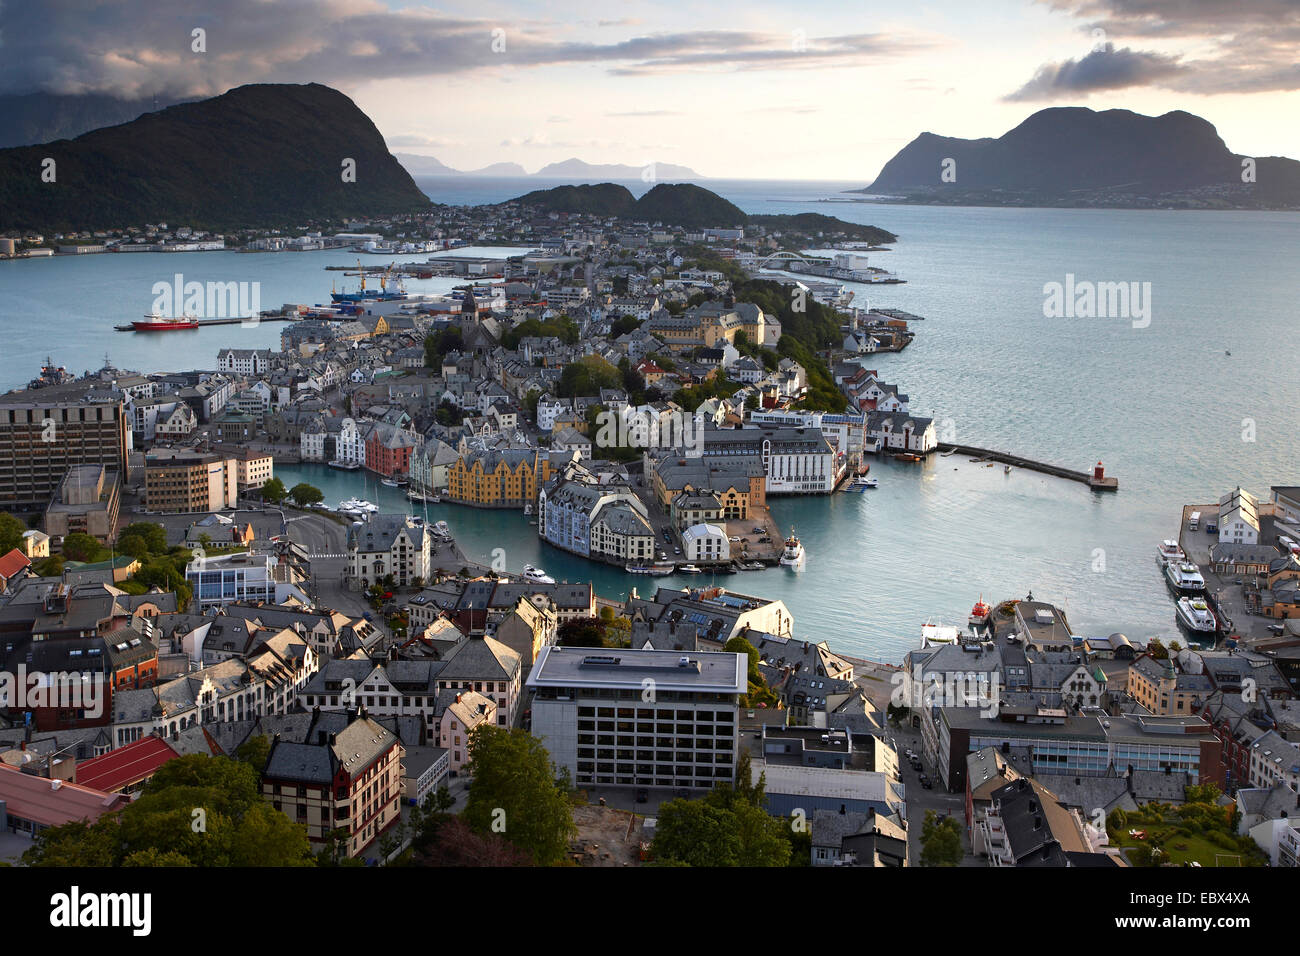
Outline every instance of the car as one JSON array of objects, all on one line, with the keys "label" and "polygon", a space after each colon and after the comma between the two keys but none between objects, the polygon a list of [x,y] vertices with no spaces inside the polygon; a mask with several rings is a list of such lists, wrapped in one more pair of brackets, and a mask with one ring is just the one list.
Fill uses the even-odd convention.
[{"label": "car", "polygon": [[729,536],[729,541],[735,543],[741,540],[739,536]]},{"label": "car", "polygon": [[906,757],[910,759],[915,759],[917,756],[915,752],[909,748],[904,751],[906,756]]},{"label": "car", "polygon": [[635,796],[636,803],[648,803],[648,792],[646,788],[637,788]]},{"label": "car", "polygon": [[675,555],[681,555],[682,553],[681,549],[679,548],[674,548],[674,551]]},{"label": "car", "polygon": [[1285,629],[1283,625],[1279,624],[1274,624],[1272,625],[1268,625],[1267,629],[1270,633],[1277,634],[1282,634]]},{"label": "car", "polygon": [[764,534],[766,529],[757,526],[751,529],[752,533],[757,534]]},{"label": "car", "polygon": [[926,789],[932,789],[933,784],[930,778],[925,774],[920,774],[919,780],[922,787]]}]

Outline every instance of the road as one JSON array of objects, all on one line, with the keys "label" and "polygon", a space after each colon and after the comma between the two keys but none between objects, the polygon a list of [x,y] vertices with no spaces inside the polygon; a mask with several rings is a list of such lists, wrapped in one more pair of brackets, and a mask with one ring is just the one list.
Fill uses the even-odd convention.
[{"label": "road", "polygon": [[925,789],[920,782],[920,773],[912,769],[904,752],[909,748],[918,754],[922,754],[920,732],[907,727],[896,729],[889,726],[886,735],[898,752],[900,777],[905,787],[907,807],[909,862],[911,866],[921,866],[921,836],[926,812],[931,810],[954,817],[960,826],[965,854],[961,866],[986,866],[985,861],[971,853],[969,835],[964,821],[964,793],[949,793],[937,779],[936,769],[922,756],[923,771],[934,781],[932,789]]}]

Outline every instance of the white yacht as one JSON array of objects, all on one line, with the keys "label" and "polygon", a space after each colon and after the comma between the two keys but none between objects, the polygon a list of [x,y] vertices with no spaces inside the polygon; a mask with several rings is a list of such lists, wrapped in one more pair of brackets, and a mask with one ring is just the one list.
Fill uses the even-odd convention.
[{"label": "white yacht", "polygon": [[1166,539],[1159,545],[1157,553],[1157,560],[1158,564],[1162,569],[1170,562],[1184,562],[1187,560],[1177,541]]},{"label": "white yacht", "polygon": [[452,536],[446,521],[440,520],[433,525],[433,532],[436,537],[444,539],[448,539]]},{"label": "white yacht", "polygon": [[1201,594],[1205,591],[1205,582],[1196,565],[1186,560],[1182,561],[1171,561],[1166,564],[1165,575],[1169,585],[1174,592],[1181,596],[1193,596]]},{"label": "white yacht", "polygon": [[554,578],[546,574],[542,569],[529,565],[524,565],[522,576],[529,582],[547,584],[552,584],[556,583]]},{"label": "white yacht", "polygon": [[1201,636],[1212,635],[1217,629],[1217,622],[1206,601],[1202,598],[1183,597],[1177,602],[1176,613],[1179,624],[1191,634]]},{"label": "white yacht", "polygon": [[694,574],[702,573],[702,570],[697,566],[693,564],[685,564],[678,567],[677,570],[679,573]]},{"label": "white yacht", "polygon": [[363,514],[364,513],[375,513],[379,511],[379,507],[365,500],[354,498],[340,501],[338,510],[343,513]]},{"label": "white yacht", "polygon": [[921,628],[922,637],[921,644],[921,649],[947,644],[958,644],[962,636],[961,629],[955,626],[936,624],[928,620]]},{"label": "white yacht", "polygon": [[805,550],[796,535],[792,526],[790,535],[785,539],[785,547],[780,559],[780,565],[799,570],[803,568],[806,556]]},{"label": "white yacht", "polygon": [[860,476],[855,478],[853,484],[856,486],[866,488],[878,488],[878,483],[875,477]]}]

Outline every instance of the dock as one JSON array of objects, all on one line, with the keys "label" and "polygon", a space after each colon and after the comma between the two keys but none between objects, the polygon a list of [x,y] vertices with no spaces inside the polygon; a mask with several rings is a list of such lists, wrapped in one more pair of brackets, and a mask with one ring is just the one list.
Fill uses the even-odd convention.
[{"label": "dock", "polygon": [[942,453],[957,452],[984,461],[1001,463],[1082,483],[1097,491],[1117,491],[1118,483],[1117,478],[1067,468],[1003,452],[971,446],[948,443],[940,443],[935,447]]},{"label": "dock", "polygon": [[[232,325],[244,325],[255,326],[263,322],[285,322],[298,320],[299,316],[280,313],[272,313],[255,316],[202,319],[195,320],[197,327]],[[133,325],[114,325],[115,331],[163,331],[161,330],[136,330]],[[184,329],[167,331],[184,331]]]}]

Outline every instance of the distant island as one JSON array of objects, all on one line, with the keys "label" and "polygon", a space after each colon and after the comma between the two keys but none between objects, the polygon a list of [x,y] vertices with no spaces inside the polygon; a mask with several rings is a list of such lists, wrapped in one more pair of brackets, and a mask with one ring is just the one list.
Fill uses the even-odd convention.
[{"label": "distant island", "polygon": [[1128,208],[1300,208],[1300,162],[1282,157],[1247,157],[1230,151],[1211,123],[1190,113],[1175,111],[1154,117],[1123,110],[1096,111],[1079,107],[1042,109],[999,138],[965,139],[922,133],[890,159],[870,186],[853,192],[909,202],[951,204],[1123,207]]},{"label": "distant island", "polygon": [[651,173],[654,179],[670,179],[676,181],[705,179],[689,167],[666,163],[654,162],[645,167],[620,164],[591,164],[575,158],[549,164],[530,174],[519,164],[511,162],[499,162],[475,170],[461,170],[446,165],[434,157],[407,153],[394,153],[395,158],[414,176],[464,176],[531,177],[541,179],[588,180],[639,180]]},{"label": "distant island", "polygon": [[849,240],[885,244],[897,241],[897,235],[874,226],[849,223],[833,217],[812,213],[793,215],[751,215],[710,190],[691,183],[662,183],[655,186],[638,199],[624,186],[612,182],[589,185],[566,185],[531,192],[509,201],[551,212],[570,214],[585,214],[691,228],[760,226],[770,232],[790,231],[805,236],[819,236],[828,240]]},{"label": "distant island", "polygon": [[[208,228],[288,227],[309,220],[360,218],[429,210],[433,205],[388,150],[376,126],[345,94],[324,85],[259,84],[239,87],[216,97],[144,114],[125,124],[94,130],[70,140],[0,150],[0,230],[106,229],[149,222],[181,223]],[[54,160],[54,182],[42,178],[48,160]],[[355,166],[353,182],[345,175],[350,164]]]}]

